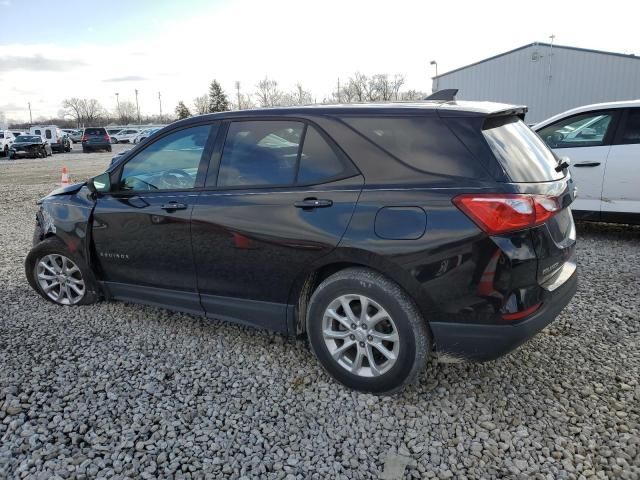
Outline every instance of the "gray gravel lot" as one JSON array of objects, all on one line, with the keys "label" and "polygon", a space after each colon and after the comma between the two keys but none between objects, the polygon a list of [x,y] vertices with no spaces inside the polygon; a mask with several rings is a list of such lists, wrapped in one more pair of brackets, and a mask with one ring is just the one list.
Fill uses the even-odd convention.
[{"label": "gray gravel lot", "polygon": [[321,370],[303,341],[288,339],[271,333],[137,305],[103,302],[95,306],[64,308],[47,303],[27,286],[22,265],[31,243],[36,199],[50,191],[59,180],[61,166],[67,166],[77,180],[104,170],[111,154],[83,154],[76,151],[44,160],[0,161],[0,346],[0,478],[158,478],[379,478],[387,455],[399,454],[413,459],[405,471],[405,478],[640,478],[640,228],[579,224],[579,256],[581,280],[578,294],[557,321],[524,347],[500,361],[478,365],[429,363],[417,385],[394,397],[379,397],[355,393],[336,384]]}]

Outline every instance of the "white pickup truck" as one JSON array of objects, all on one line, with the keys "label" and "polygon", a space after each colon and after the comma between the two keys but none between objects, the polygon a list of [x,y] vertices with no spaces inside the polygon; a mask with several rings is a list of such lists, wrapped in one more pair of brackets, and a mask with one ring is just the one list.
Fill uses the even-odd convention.
[{"label": "white pickup truck", "polygon": [[9,149],[13,142],[15,137],[9,130],[0,130],[0,153],[3,156],[8,158]]}]

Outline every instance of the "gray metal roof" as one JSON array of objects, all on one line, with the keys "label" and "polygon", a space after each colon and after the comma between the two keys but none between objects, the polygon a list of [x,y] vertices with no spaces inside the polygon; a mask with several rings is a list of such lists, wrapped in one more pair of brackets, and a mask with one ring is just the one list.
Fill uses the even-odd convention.
[{"label": "gray metal roof", "polygon": [[432,79],[440,78],[455,72],[481,64],[513,53],[533,46],[540,46],[551,47],[555,49],[564,49],[583,52],[608,55],[640,60],[640,56],[636,56],[635,54],[626,54],[590,49],[568,46],[538,42],[534,42],[484,59],[446,72],[433,77]]}]

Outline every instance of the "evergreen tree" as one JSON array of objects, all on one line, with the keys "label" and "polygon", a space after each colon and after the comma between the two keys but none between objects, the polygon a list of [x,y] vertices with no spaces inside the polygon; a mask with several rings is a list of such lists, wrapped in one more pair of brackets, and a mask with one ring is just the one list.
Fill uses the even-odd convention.
[{"label": "evergreen tree", "polygon": [[187,106],[185,105],[183,101],[179,101],[178,105],[176,107],[175,112],[178,118],[178,119],[182,119],[187,118],[191,116],[191,113]]},{"label": "evergreen tree", "polygon": [[210,84],[208,97],[209,99],[208,107],[208,111],[211,113],[227,111],[229,110],[229,101],[221,86],[218,81],[214,79]]}]

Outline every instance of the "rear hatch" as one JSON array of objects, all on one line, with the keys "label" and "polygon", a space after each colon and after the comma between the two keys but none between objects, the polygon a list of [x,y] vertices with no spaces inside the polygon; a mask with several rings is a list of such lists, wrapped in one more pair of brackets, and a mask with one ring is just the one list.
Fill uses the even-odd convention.
[{"label": "rear hatch", "polygon": [[559,160],[535,132],[526,126],[517,112],[505,112],[474,120],[457,118],[446,118],[447,123],[463,142],[485,165],[494,178],[503,185],[506,191],[513,192],[513,199],[532,202],[522,208],[530,208],[532,212],[531,223],[522,225],[529,227],[538,260],[537,275],[538,283],[549,290],[557,288],[575,269],[574,253],[576,234],[570,206],[574,198],[575,190],[567,169],[559,167]]},{"label": "rear hatch", "polygon": [[107,133],[104,128],[86,128],[84,131],[84,136],[83,141],[90,144],[100,144],[109,143],[109,138]]}]

